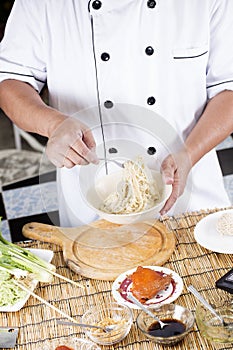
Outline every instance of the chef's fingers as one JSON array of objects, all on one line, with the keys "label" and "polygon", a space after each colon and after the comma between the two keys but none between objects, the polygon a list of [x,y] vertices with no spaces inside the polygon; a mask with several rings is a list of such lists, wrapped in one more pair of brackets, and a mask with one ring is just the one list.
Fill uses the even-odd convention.
[{"label": "chef's fingers", "polygon": [[162,163],[161,168],[162,176],[165,184],[172,184],[172,192],[170,196],[166,202],[163,208],[161,209],[160,214],[163,215],[169,211],[184,191],[186,184],[188,175],[192,167],[190,157],[188,153],[185,149],[177,153],[172,155],[167,156]]},{"label": "chef's fingers", "polygon": [[[65,154],[58,153],[54,154],[51,151],[49,154],[49,158],[53,165],[54,164],[56,168],[61,168],[65,166],[67,168],[71,168],[76,165],[70,160],[71,159],[66,158]],[[47,154],[47,149],[46,152]]]},{"label": "chef's fingers", "polygon": [[57,167],[61,167],[64,166],[68,168],[71,168],[76,165],[84,165],[89,163],[93,163],[98,164],[98,159],[95,150],[96,145],[94,138],[90,129],[86,125],[82,123],[77,119],[69,117],[68,119],[67,116],[51,134],[48,141],[46,149],[46,153],[51,162]]},{"label": "chef's fingers", "polygon": [[85,165],[89,163],[79,155],[71,148],[69,146],[65,146],[67,147],[64,147],[58,151],[57,152],[57,148],[53,147],[46,148],[46,153],[50,160],[55,166],[59,168],[63,167],[70,168],[74,167],[76,165]]},{"label": "chef's fingers", "polygon": [[76,165],[86,165],[90,163],[85,159],[80,156],[82,155],[77,154],[72,148],[68,147],[67,146],[65,151],[64,149],[64,154],[60,154],[58,153],[54,154],[54,152],[51,152],[51,149],[48,155],[50,160],[55,166],[59,168],[63,167],[70,168],[74,167]]},{"label": "chef's fingers", "polygon": [[160,213],[162,215],[166,214],[171,208],[177,200],[179,191],[178,187],[179,185],[178,180],[175,176],[176,170],[176,165],[173,158],[169,155],[162,163],[161,168],[162,177],[165,184],[172,184],[172,192],[170,196],[161,210]]},{"label": "chef's fingers", "polygon": [[66,158],[64,158],[63,162],[63,166],[69,169],[73,168],[75,166],[75,162],[74,164],[70,159]]},{"label": "chef's fingers", "polygon": [[90,163],[85,159],[72,148],[70,147],[69,146],[65,155],[64,164],[65,167],[67,167],[68,162],[65,161],[68,160],[74,165],[86,165]]},{"label": "chef's fingers", "polygon": [[83,138],[82,136],[83,141],[88,148],[93,152],[95,153],[96,147],[95,139],[94,138],[92,133],[90,129],[85,129],[87,130],[83,130]]},{"label": "chef's fingers", "polygon": [[[70,169],[74,167],[74,166],[78,164],[79,165],[85,165],[89,164],[88,162],[80,157],[79,158],[78,162],[73,160],[76,159],[76,154],[73,158],[74,153],[73,151],[68,154],[70,155],[64,156],[66,155],[61,156],[57,156],[50,160],[57,168],[67,167],[66,168]],[[71,153],[73,152],[73,154]]]},{"label": "chef's fingers", "polygon": [[92,163],[96,164],[99,162],[96,154],[95,151],[94,151],[87,147],[87,146],[84,141],[83,143],[83,138],[78,138],[72,146],[72,150],[76,153],[76,156],[72,159],[77,160],[76,164],[80,164],[83,165],[83,161],[80,162],[79,158],[81,158],[87,162],[85,163]]},{"label": "chef's fingers", "polygon": [[179,197],[180,193],[180,185],[178,180],[176,178],[173,182],[172,188],[172,192],[169,198],[168,199],[165,203],[164,207],[160,210],[160,214],[163,215],[165,215],[173,206]]},{"label": "chef's fingers", "polygon": [[176,169],[176,165],[172,156],[170,154],[169,156],[165,158],[161,165],[161,171],[163,180],[165,184],[173,184],[174,180],[174,176]]}]

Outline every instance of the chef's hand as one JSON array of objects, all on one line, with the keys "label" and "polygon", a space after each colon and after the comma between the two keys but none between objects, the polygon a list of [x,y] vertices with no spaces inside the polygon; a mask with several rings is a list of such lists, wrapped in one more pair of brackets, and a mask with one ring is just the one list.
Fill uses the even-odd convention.
[{"label": "chef's hand", "polygon": [[46,149],[46,153],[51,162],[57,167],[62,167],[71,168],[77,165],[85,165],[91,163],[98,163],[98,160],[95,151],[96,144],[93,136],[91,131],[85,124],[81,123],[78,119],[70,117],[64,117],[64,119],[50,134]]},{"label": "chef's hand", "polygon": [[183,194],[186,184],[188,175],[192,167],[190,158],[188,153],[185,150],[178,153],[168,155],[163,161],[161,167],[161,171],[164,183],[172,185],[172,192],[170,196],[161,210],[160,213],[162,215],[166,214],[172,207],[180,196]]}]

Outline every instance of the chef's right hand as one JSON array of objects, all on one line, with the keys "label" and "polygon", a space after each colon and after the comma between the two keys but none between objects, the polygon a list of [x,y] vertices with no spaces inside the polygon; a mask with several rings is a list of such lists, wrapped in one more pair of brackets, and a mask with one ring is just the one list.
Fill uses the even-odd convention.
[{"label": "chef's right hand", "polygon": [[97,156],[95,152],[95,148],[96,146],[94,138],[91,131],[85,124],[81,123],[78,119],[71,117],[64,117],[64,120],[60,122],[58,126],[50,134],[46,149],[46,153],[51,162],[57,167],[62,167],[71,168],[77,165],[85,165],[91,163],[97,164],[98,162]]}]

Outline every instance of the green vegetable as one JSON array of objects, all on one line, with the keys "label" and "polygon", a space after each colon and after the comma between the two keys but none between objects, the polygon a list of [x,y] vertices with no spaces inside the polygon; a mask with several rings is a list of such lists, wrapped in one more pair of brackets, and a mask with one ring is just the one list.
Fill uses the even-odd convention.
[{"label": "green vegetable", "polygon": [[51,282],[53,277],[54,272],[56,269],[54,265],[47,262],[37,256],[28,250],[6,240],[2,235],[0,230],[0,270],[8,272],[16,277],[20,276],[20,277],[30,274],[30,277],[37,280],[41,282]]}]

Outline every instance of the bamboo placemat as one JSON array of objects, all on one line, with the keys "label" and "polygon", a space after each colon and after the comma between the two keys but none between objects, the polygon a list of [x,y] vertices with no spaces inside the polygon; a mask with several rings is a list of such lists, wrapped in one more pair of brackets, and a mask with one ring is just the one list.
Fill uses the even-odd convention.
[{"label": "bamboo placemat", "polygon": [[[210,303],[218,304],[224,300],[228,300],[232,298],[231,294],[215,288],[215,281],[230,269],[233,265],[233,256],[229,254],[220,254],[209,251],[196,243],[193,233],[195,225],[208,214],[218,210],[191,213],[171,218],[167,217],[163,218],[163,222],[169,230],[173,230],[176,236],[176,248],[172,256],[164,266],[175,271],[182,277],[184,284],[183,294],[174,302],[189,308],[194,314],[197,303],[196,299],[185,288],[192,283]],[[112,300],[111,289],[112,282],[97,280],[92,280],[80,276],[74,273],[65,266],[60,247],[48,243],[35,242],[23,242],[24,246],[36,248],[50,249],[54,251],[53,263],[57,266],[57,272],[84,285],[86,289],[81,289],[55,277],[52,284],[38,284],[35,292],[60,309],[77,319],[82,316],[86,309],[93,305],[100,304]],[[43,345],[47,340],[60,338],[62,343],[71,337],[85,338],[85,333],[81,328],[56,325],[56,319],[61,319],[61,316],[32,297],[19,312],[11,313],[0,313],[0,326],[19,326],[20,332],[15,350],[43,350]],[[160,350],[165,348],[147,340],[136,327],[135,318],[138,313],[134,310],[134,323],[128,336],[121,342],[113,346],[105,346],[104,349],[149,350]],[[183,341],[172,347],[166,346],[166,350],[185,350],[189,349],[196,350],[233,349],[233,344],[211,344],[202,338],[195,323],[193,329]]]}]

